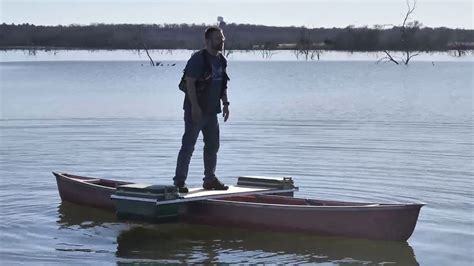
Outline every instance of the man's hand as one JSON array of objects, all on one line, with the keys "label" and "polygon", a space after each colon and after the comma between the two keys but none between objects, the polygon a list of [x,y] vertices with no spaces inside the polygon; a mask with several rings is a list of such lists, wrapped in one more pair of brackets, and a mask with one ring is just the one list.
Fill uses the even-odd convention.
[{"label": "man's hand", "polygon": [[200,107],[198,106],[200,105],[193,105],[192,108],[192,118],[193,122],[197,124],[201,120],[202,116],[202,111]]},{"label": "man's hand", "polygon": [[225,122],[228,120],[230,112],[229,113],[229,109],[228,105],[224,105],[223,109],[223,113],[224,121]]}]

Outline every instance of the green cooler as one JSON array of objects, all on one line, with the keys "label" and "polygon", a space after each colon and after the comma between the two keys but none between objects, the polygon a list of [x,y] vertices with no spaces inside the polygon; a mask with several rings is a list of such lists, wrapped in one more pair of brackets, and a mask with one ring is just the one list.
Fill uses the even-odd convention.
[{"label": "green cooler", "polygon": [[118,218],[124,220],[142,220],[156,222],[160,223],[177,221],[178,217],[178,203],[158,205],[156,203],[160,201],[177,200],[179,196],[176,186],[156,185],[134,184],[118,186],[115,193],[111,197],[115,204]]}]

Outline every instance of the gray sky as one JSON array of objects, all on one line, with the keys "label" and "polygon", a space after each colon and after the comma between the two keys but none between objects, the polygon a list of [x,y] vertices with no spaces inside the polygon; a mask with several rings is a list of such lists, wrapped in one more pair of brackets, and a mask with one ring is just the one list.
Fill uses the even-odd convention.
[{"label": "gray sky", "polygon": [[[235,1],[227,0],[194,0],[135,0],[81,0],[0,0],[1,18],[1,23],[29,23],[39,25],[59,25],[101,23],[154,23],[158,24],[169,23],[215,23],[217,16],[223,16],[226,22],[284,26],[331,27],[344,27],[348,25],[362,26],[366,25],[371,26],[375,24],[400,24],[407,9],[405,0],[312,0],[288,0],[284,1],[254,0]],[[419,21],[425,26],[473,29],[473,2],[469,0],[439,1],[428,0],[418,0],[413,18]]]}]

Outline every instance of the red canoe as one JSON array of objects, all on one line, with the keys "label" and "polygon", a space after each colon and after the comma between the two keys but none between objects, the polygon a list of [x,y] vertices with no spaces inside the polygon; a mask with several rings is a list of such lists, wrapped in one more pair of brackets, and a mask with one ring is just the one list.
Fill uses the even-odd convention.
[{"label": "red canoe", "polygon": [[[182,222],[243,227],[255,229],[294,232],[301,232],[323,236],[334,236],[380,240],[387,240],[406,241],[412,234],[416,225],[420,209],[424,204],[415,203],[405,204],[384,204],[315,200],[269,195],[247,195],[182,203],[180,207],[180,214],[179,218]],[[93,207],[115,211],[114,203],[110,197],[115,191],[118,186],[132,183],[105,179],[81,176],[53,172],[56,178],[60,196],[62,200]]]}]

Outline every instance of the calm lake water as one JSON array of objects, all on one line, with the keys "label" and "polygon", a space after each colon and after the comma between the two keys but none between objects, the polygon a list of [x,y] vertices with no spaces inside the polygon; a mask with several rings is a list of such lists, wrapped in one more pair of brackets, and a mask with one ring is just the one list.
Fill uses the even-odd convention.
[{"label": "calm lake water", "polygon": [[[332,238],[180,224],[159,225],[118,222],[112,213],[61,202],[51,170],[139,182],[167,184],[171,182],[183,127],[181,106],[183,96],[177,87],[185,61],[164,61],[162,67],[149,67],[146,61],[49,61],[45,62],[0,62],[1,87],[0,170],[2,185],[0,189],[0,261],[4,264],[112,264],[133,262],[152,263],[320,263],[324,265],[394,264],[403,265],[472,265],[474,248],[473,153],[473,62],[414,62],[407,67],[369,61],[269,62],[229,61],[231,116],[226,124],[221,120],[221,144],[217,173],[226,183],[235,183],[238,175],[292,176],[301,190],[295,196],[322,199],[393,202],[425,202],[414,233],[407,243]],[[202,174],[202,141],[199,141],[190,167],[189,186],[200,186]]]}]

